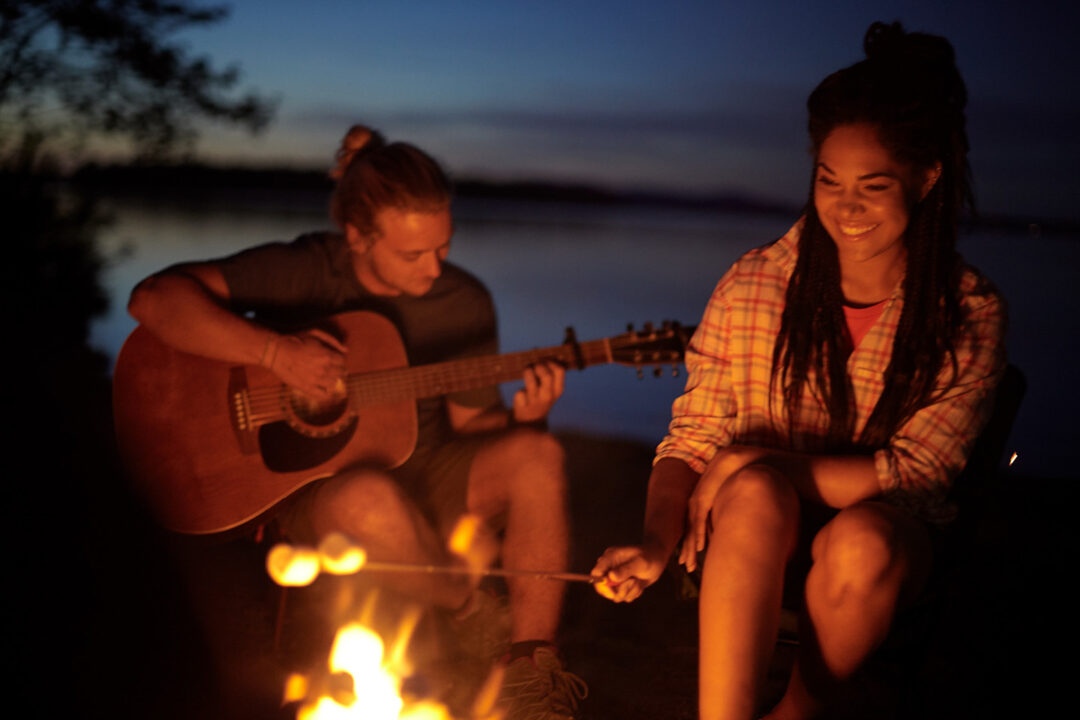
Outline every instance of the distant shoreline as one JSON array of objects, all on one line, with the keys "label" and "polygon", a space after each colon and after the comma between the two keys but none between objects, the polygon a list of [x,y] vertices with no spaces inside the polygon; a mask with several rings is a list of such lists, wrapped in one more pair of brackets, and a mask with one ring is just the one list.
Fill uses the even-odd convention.
[{"label": "distant shoreline", "polygon": [[[322,171],[291,168],[226,167],[193,162],[170,164],[85,164],[66,179],[82,189],[93,189],[96,194],[131,197],[159,197],[164,193],[174,198],[198,201],[227,192],[248,193],[260,191],[301,193],[328,196],[333,183]],[[455,195],[464,198],[493,199],[569,203],[591,205],[648,205],[736,213],[797,215],[802,208],[786,202],[734,193],[695,196],[655,190],[617,190],[586,184],[553,182],[538,180],[499,181],[481,178],[455,178]],[[980,214],[973,224],[977,227],[1025,231],[1031,233],[1053,232],[1080,233],[1080,221]]]}]

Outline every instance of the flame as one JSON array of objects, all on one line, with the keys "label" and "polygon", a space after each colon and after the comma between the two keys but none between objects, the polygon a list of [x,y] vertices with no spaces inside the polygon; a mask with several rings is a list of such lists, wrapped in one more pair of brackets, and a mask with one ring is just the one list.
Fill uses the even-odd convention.
[{"label": "flame", "polygon": [[405,614],[399,625],[397,637],[386,660],[386,664],[400,674],[408,674],[412,673],[412,668],[407,662],[405,652],[415,630],[421,618],[421,610],[417,607],[413,606],[406,609]]},{"label": "flame", "polygon": [[448,549],[454,554],[463,559],[471,570],[479,573],[487,569],[491,565],[498,553],[498,543],[495,536],[479,516],[471,514],[464,514],[458,520],[448,540]]},{"label": "flame", "polygon": [[476,718],[484,718],[490,720],[502,720],[502,711],[495,706],[505,675],[505,665],[499,663],[494,666],[474,700],[472,710],[472,716]]},{"label": "flame", "polygon": [[[413,672],[405,652],[422,615],[419,607],[408,608],[401,620],[394,640],[387,649],[382,638],[368,626],[373,615],[376,593],[371,593],[357,614],[359,619],[348,623],[338,630],[329,655],[325,671],[311,676],[293,672],[286,680],[283,695],[283,702],[301,702],[297,715],[298,720],[452,720],[445,706],[432,700],[408,702],[400,695],[402,679]],[[367,560],[364,551],[342,535],[330,535],[317,548],[280,544],[273,547],[266,558],[267,570],[274,581],[283,586],[303,586],[314,581],[321,569],[336,574],[348,574],[358,571]]]},{"label": "flame", "polygon": [[[285,697],[287,702],[309,697],[296,714],[299,720],[450,720],[451,716],[443,704],[430,700],[407,703],[400,695],[402,673],[396,666],[403,664],[403,648],[408,642],[419,618],[419,611],[407,614],[400,627],[395,649],[387,655],[382,637],[361,622],[351,622],[338,630],[326,665],[332,679],[323,683],[324,691],[313,699],[304,694],[297,697],[296,693],[306,693],[312,682],[304,676],[294,675],[287,680]],[[334,678],[348,682],[333,682]]]},{"label": "flame", "polygon": [[291,673],[286,679],[283,697],[283,704],[298,701],[303,699],[308,695],[309,689],[309,682],[307,677],[298,673]]},{"label": "flame", "polygon": [[404,709],[400,716],[400,720],[448,720],[449,716],[446,711],[445,707],[440,704],[430,701],[425,700],[416,703]]},{"label": "flame", "polygon": [[454,553],[460,556],[466,555],[474,543],[481,525],[481,521],[476,515],[466,514],[460,517],[453,530],[448,541],[448,547]]},{"label": "flame", "polygon": [[[284,702],[300,702],[297,720],[453,720],[447,708],[434,700],[407,701],[400,694],[402,679],[413,672],[405,652],[421,617],[421,609],[414,607],[406,610],[389,650],[380,636],[369,627],[377,594],[371,593],[354,620],[338,630],[324,672],[310,676],[294,673],[286,679],[283,695]],[[311,584],[321,572],[339,575],[355,574],[367,564],[366,551],[345,535],[334,533],[325,537],[317,548],[283,543],[274,546],[267,555],[266,568],[273,580],[282,586],[303,586]],[[489,565],[497,553],[497,540],[479,517],[465,514],[459,521],[448,542],[450,551],[463,559],[472,570],[481,571]],[[494,707],[502,679],[502,667],[497,665],[474,701],[471,717],[486,720],[500,720],[502,712]]]},{"label": "flame", "polygon": [[329,660],[329,668],[332,673],[345,673],[352,677],[352,692],[348,703],[334,702],[344,708],[353,708],[361,697],[364,717],[397,719],[404,704],[399,694],[400,679],[383,665],[384,646],[380,637],[370,629],[358,623],[351,623],[340,629],[335,639]]},{"label": "flame", "polygon": [[1014,451],[1011,456],[1008,465],[1011,467],[1015,462],[1018,458],[1018,452]]}]

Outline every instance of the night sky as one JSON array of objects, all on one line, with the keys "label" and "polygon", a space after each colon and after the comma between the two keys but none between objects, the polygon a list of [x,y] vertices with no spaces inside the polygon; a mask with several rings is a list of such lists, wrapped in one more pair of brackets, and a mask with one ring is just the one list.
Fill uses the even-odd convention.
[{"label": "night sky", "polygon": [[860,59],[862,35],[873,20],[901,20],[908,29],[941,34],[952,40],[968,86],[971,157],[981,212],[1030,218],[1080,220],[1076,199],[1080,197],[1080,96],[1076,92],[1080,50],[1072,35],[1080,25],[1078,3],[1041,1],[823,2],[815,3],[609,0],[479,1],[232,0],[230,18],[180,36],[191,51],[242,69],[242,85],[278,99],[278,114],[272,126],[259,138],[213,128],[204,131],[199,155],[217,161],[326,167],[346,127],[359,120],[430,151],[459,176],[587,182],[611,187],[700,193],[735,192],[798,203],[806,196],[808,165],[804,98],[826,74]]}]

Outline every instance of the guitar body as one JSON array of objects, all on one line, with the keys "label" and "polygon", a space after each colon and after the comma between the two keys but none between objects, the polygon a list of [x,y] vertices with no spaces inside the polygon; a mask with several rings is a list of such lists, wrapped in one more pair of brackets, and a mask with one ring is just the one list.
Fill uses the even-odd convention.
[{"label": "guitar body", "polygon": [[[292,398],[275,375],[258,366],[238,366],[176,351],[140,325],[126,341],[118,357],[114,377],[114,413],[119,449],[134,483],[164,527],[180,532],[197,534],[222,531],[251,520],[303,486],[359,463],[392,468],[404,462],[414,450],[417,434],[415,402],[411,399],[357,408],[346,399],[331,415],[311,424],[297,418]],[[346,372],[352,374],[404,367],[408,360],[397,329],[384,317],[370,312],[351,312],[329,318],[326,327],[347,345]],[[261,398],[278,410],[282,419],[261,423],[245,398]]]},{"label": "guitar body", "polygon": [[141,326],[131,333],[118,356],[113,383],[114,417],[119,449],[131,478],[162,525],[174,531],[195,534],[225,531],[259,516],[299,488],[359,464],[388,468],[399,466],[412,454],[417,438],[416,400],[520,379],[526,367],[549,360],[580,369],[596,364],[616,363],[638,367],[680,362],[693,329],[670,323],[599,340],[579,343],[570,330],[563,345],[499,355],[467,357],[411,368],[396,328],[385,317],[368,311],[334,315],[318,326],[341,340],[347,348],[345,376],[336,402],[312,409],[263,367],[219,362],[175,350]]}]

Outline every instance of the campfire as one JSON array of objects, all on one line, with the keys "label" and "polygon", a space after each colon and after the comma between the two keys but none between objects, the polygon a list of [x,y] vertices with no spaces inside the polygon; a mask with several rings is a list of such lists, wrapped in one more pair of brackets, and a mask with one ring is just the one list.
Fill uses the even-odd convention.
[{"label": "campfire", "polygon": [[[422,614],[419,608],[406,609],[392,642],[388,643],[372,626],[371,618],[378,595],[373,591],[356,617],[338,629],[326,665],[305,674],[295,673],[287,678],[284,690],[284,703],[299,703],[297,720],[332,720],[351,718],[370,720],[463,720],[438,701],[403,693],[403,685],[415,672],[408,659],[407,648]],[[294,587],[309,585],[321,574],[348,575],[367,569],[431,571],[433,567],[437,570],[480,574],[493,557],[493,540],[487,537],[477,519],[465,516],[450,538],[450,550],[465,561],[464,567],[413,566],[368,562],[365,550],[340,533],[327,536],[317,548],[279,543],[269,551],[266,564],[269,575],[279,586]],[[495,667],[479,691],[467,716],[468,720],[498,720],[502,715],[494,706],[502,678],[501,667]]]}]

